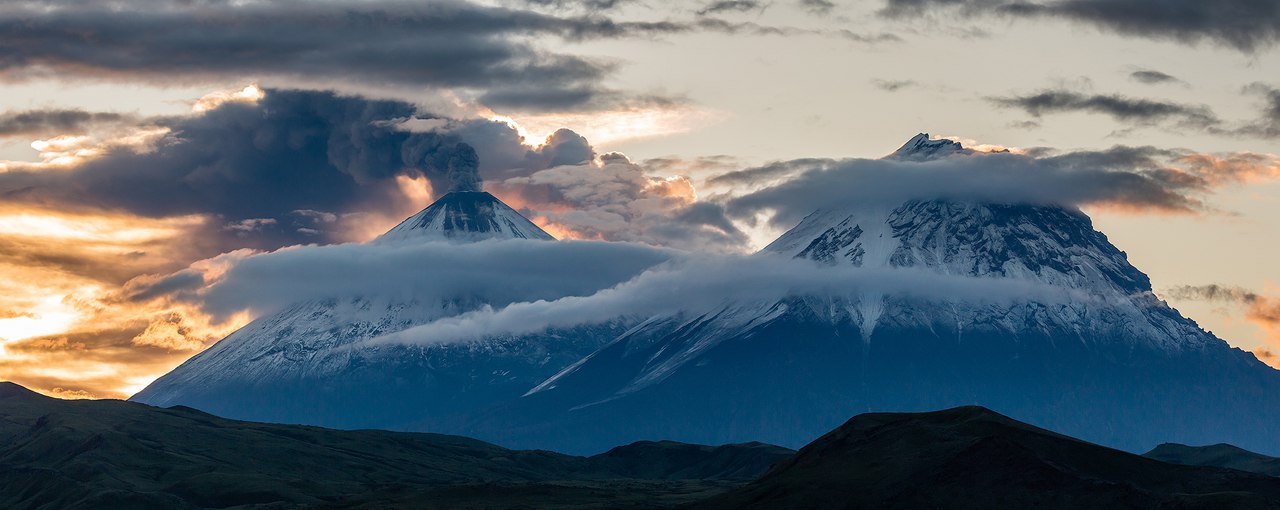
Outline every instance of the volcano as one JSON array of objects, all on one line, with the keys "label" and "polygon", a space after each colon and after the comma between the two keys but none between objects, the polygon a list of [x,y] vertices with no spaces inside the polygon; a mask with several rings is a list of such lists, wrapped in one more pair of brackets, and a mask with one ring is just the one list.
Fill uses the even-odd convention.
[{"label": "volcano", "polygon": [[[520,395],[529,388],[590,353],[626,329],[629,323],[613,322],[516,338],[489,338],[467,343],[416,347],[363,345],[362,341],[495,304],[468,294],[430,301],[391,292],[374,292],[343,297],[307,300],[254,320],[147,386],[130,400],[158,406],[183,405],[229,418],[279,423],[319,425],[337,428],[426,429],[457,429],[457,415]],[[555,241],[553,237],[488,192],[478,191],[451,191],[370,243],[371,248],[411,249],[419,245],[448,243],[447,249],[476,242],[538,243]],[[449,268],[403,268],[407,271],[445,270]]]},{"label": "volcano", "polygon": [[[764,249],[760,256],[778,256],[875,271],[910,269],[935,274],[1020,282],[1075,297],[1067,301],[1044,301],[1032,295],[997,304],[963,297],[927,299],[857,289],[763,301],[731,297],[716,306],[653,317],[498,412],[477,418],[479,436],[511,446],[589,453],[638,438],[661,438],[713,444],[755,440],[797,448],[842,423],[846,416],[866,412],[916,412],[977,404],[1033,424],[1120,449],[1141,453],[1163,442],[1198,444],[1226,442],[1263,453],[1280,453],[1280,438],[1272,430],[1280,415],[1280,372],[1207,332],[1156,297],[1148,278],[1078,210],[1057,206],[914,199],[891,207],[856,204],[815,211]],[[958,143],[919,135],[888,157],[909,163],[975,156]]]}]

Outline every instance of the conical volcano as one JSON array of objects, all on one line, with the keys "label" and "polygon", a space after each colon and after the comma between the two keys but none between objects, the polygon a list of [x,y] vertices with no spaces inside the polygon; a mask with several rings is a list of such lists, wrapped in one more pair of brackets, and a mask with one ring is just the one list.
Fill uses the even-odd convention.
[{"label": "conical volcano", "polygon": [[482,191],[451,191],[421,211],[405,220],[378,238],[376,242],[398,242],[418,240],[429,241],[474,241],[488,239],[531,239],[554,240],[552,236],[490,193]]},{"label": "conical volcano", "polygon": [[[729,296],[725,301],[652,317],[584,360],[538,386],[510,409],[483,418],[491,428],[474,435],[516,447],[588,453],[637,439],[659,438],[715,444],[754,440],[799,447],[854,414],[870,411],[919,411],[978,404],[1027,422],[1135,453],[1172,440],[1192,444],[1227,442],[1265,453],[1280,452],[1274,425],[1280,418],[1280,373],[1199,327],[1155,296],[1149,279],[1079,210],[1061,206],[950,200],[910,200],[899,204],[857,203],[814,212],[764,250],[760,256],[792,258],[836,271],[851,270],[882,276],[913,274],[895,291],[860,284],[777,297]],[[963,156],[967,150],[955,142],[932,140],[920,136],[889,158],[912,162]],[[997,298],[966,287],[929,297],[918,290],[934,276],[966,279],[966,285],[997,281],[1014,286]]]}]

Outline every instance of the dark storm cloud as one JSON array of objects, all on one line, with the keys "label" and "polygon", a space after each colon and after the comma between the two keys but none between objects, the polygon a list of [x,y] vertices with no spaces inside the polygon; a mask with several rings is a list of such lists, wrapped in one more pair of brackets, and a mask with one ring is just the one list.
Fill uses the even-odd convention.
[{"label": "dark storm cloud", "polygon": [[1133,80],[1146,84],[1184,83],[1181,80],[1173,76],[1159,71],[1151,70],[1139,70],[1131,73],[1130,76]]},{"label": "dark storm cloud", "polygon": [[1201,105],[1190,105],[1172,102],[1129,97],[1117,95],[1087,94],[1061,89],[1054,89],[1026,95],[989,98],[991,102],[1001,107],[1022,109],[1032,116],[1039,117],[1045,114],[1072,112],[1084,112],[1108,115],[1119,121],[1142,125],[1148,125],[1172,120],[1179,126],[1206,128],[1219,124],[1219,119],[1208,107]]},{"label": "dark storm cloud", "polygon": [[886,0],[881,14],[890,17],[908,17],[939,9],[958,9],[965,15],[1001,15],[1013,18],[1059,18],[1088,24],[1123,35],[1176,41],[1191,44],[1206,40],[1245,52],[1252,52],[1274,45],[1280,37],[1280,3],[1270,0],[958,0]]},{"label": "dark storm cloud", "polygon": [[[459,88],[475,92],[478,100],[491,107],[543,110],[600,108],[653,100],[609,89],[601,84],[617,66],[613,62],[548,51],[531,40],[550,37],[566,41],[655,36],[696,32],[763,35],[820,34],[871,43],[887,40],[892,36],[808,30],[727,21],[704,15],[693,21],[617,21],[601,13],[617,2],[572,2],[578,15],[557,15],[529,10],[483,6],[460,0],[437,2],[378,0],[355,3],[292,0],[277,2],[98,2],[78,3],[20,0],[0,8],[0,79],[19,80],[30,78],[136,80],[167,84],[203,79],[299,78],[331,82],[423,88]],[[752,0],[711,3],[706,15],[760,5]],[[532,2],[548,9],[570,3],[550,0]]]},{"label": "dark storm cloud", "polygon": [[36,110],[14,111],[0,113],[0,137],[23,136],[38,136],[56,134],[68,134],[83,133],[96,126],[107,124],[132,123],[138,120],[135,115],[111,112],[91,112],[79,109],[40,109]]},{"label": "dark storm cloud", "polygon": [[10,79],[46,76],[140,79],[164,83],[204,77],[288,76],[422,87],[461,87],[482,90],[500,105],[523,106],[522,95],[537,92],[527,106],[585,104],[610,93],[598,85],[611,70],[611,64],[537,49],[521,38],[544,35],[576,40],[683,32],[695,27],[665,22],[624,23],[598,15],[560,17],[529,11],[480,6],[460,1],[423,3],[387,0],[349,4],[337,2],[172,3],[154,2],[126,6],[103,3],[73,4],[50,2],[19,2],[0,8],[0,76]]},{"label": "dark storm cloud", "polygon": [[717,14],[754,11],[763,9],[765,4],[756,0],[717,0],[706,5],[696,13],[701,16],[712,14]]}]

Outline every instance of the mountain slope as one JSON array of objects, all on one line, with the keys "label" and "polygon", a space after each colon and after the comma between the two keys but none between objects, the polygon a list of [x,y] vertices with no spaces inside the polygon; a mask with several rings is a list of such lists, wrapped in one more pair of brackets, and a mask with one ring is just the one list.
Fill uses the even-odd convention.
[{"label": "mountain slope", "polygon": [[[465,437],[377,431],[338,431],[313,427],[276,425],[226,420],[186,408],[162,409],[121,401],[66,401],[43,397],[11,383],[0,383],[0,507],[14,509],[37,508],[219,508],[238,505],[336,506],[505,508],[515,504],[530,507],[558,507],[557,500],[567,500],[566,508],[630,501],[648,507],[668,506],[735,485],[721,480],[753,479],[792,451],[765,445],[698,446],[673,443],[630,445],[589,459],[541,451],[512,451]],[[666,459],[670,462],[639,462],[635,459]]]},{"label": "mountain slope", "polygon": [[867,414],[858,416],[810,444],[750,485],[693,506],[701,509],[804,508],[919,508],[942,509],[1030,508],[1059,509],[1098,508],[1280,508],[1280,479],[1225,469],[1172,465],[1091,444],[1021,423],[977,406],[918,414]]},{"label": "mountain slope", "polygon": [[1144,454],[1145,457],[1176,464],[1227,468],[1280,477],[1280,458],[1258,454],[1227,444],[1218,444],[1198,447],[1169,443],[1164,443]]},{"label": "mountain slope", "polygon": [[[1201,329],[1152,294],[1150,281],[1080,211],[1045,205],[977,203],[914,200],[892,207],[859,204],[815,212],[763,250],[763,255],[809,259],[819,264],[1013,283],[1022,291],[1006,296],[960,294],[928,298],[855,288],[818,295],[796,295],[770,302],[729,296],[722,305],[652,318],[497,412],[476,416],[474,434],[504,444],[585,453],[630,440],[660,437],[692,442],[736,442],[754,439],[795,448],[843,422],[846,416],[869,411],[917,411],[976,404],[1090,441],[1139,453],[1167,441],[1198,443],[1228,442],[1262,452],[1280,452],[1280,440],[1268,424],[1280,421],[1280,373]],[[957,143],[910,144],[891,157],[907,160],[969,156]],[[925,147],[926,154],[911,155],[912,146]]]}]

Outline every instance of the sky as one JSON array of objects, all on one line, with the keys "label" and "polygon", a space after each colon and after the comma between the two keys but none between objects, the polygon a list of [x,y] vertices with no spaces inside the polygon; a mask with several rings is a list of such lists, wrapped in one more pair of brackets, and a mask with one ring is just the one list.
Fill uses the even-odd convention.
[{"label": "sky", "polygon": [[[61,397],[125,397],[268,309],[190,300],[205,286],[266,251],[369,241],[452,186],[461,168],[478,174],[487,188],[558,238],[634,243],[636,260],[661,260],[669,250],[739,256],[759,249],[798,220],[814,200],[863,200],[956,192],[992,200],[1047,202],[1079,208],[1152,279],[1156,294],[1230,343],[1280,367],[1280,266],[1273,263],[1280,241],[1280,2],[1260,0],[812,0],[671,2],[658,0],[320,1],[17,1],[0,6],[0,327],[0,377]],[[997,153],[966,166],[905,178],[899,168],[875,160],[922,132]],[[814,180],[823,175],[856,176],[855,180]]]}]

